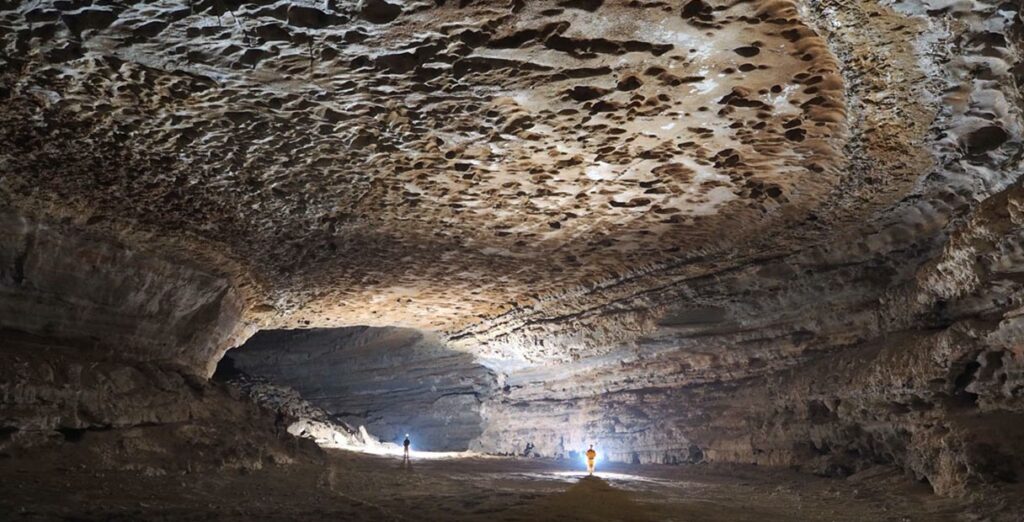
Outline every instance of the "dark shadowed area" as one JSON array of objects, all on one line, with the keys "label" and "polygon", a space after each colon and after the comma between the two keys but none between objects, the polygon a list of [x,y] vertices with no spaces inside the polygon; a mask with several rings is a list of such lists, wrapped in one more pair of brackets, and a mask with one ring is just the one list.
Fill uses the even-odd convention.
[{"label": "dark shadowed area", "polygon": [[365,426],[369,433],[383,441],[401,443],[407,433],[413,438],[417,451],[466,451],[483,430],[482,403],[496,387],[494,373],[476,362],[471,354],[452,351],[435,337],[411,329],[352,327],[352,328],[260,331],[240,347],[229,352],[221,365],[292,388],[313,405],[323,409],[335,420],[354,427]]}]

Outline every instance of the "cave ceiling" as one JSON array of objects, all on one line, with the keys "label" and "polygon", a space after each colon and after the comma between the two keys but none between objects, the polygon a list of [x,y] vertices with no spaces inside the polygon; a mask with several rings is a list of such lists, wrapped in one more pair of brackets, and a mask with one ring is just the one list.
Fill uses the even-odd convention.
[{"label": "cave ceiling", "polygon": [[[246,292],[250,319],[264,326],[404,325],[457,334],[485,321],[568,300],[577,312],[615,300],[602,289],[628,281],[631,297],[664,287],[665,277],[681,279],[801,251],[826,241],[855,243],[919,186],[935,160],[922,144],[935,111],[910,38],[924,32],[921,24],[875,5],[876,12],[840,13],[827,25],[787,1],[685,2],[573,0],[551,1],[181,1],[128,2],[70,0],[2,3],[4,109],[1,195],[4,206],[172,255],[229,276]],[[982,154],[1001,138],[980,133],[967,144]],[[855,118],[847,115],[853,98],[860,107]]]}]

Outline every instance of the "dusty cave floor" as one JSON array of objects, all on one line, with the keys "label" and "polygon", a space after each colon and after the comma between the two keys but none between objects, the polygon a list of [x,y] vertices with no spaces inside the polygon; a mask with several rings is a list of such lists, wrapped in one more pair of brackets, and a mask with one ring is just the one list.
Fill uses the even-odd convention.
[{"label": "dusty cave floor", "polygon": [[144,471],[96,472],[68,462],[8,459],[0,462],[0,520],[577,520],[780,521],[796,520],[877,521],[1013,520],[1021,512],[1000,502],[938,498],[925,485],[910,483],[896,471],[881,467],[846,480],[821,478],[793,472],[741,466],[671,466],[606,464],[600,467],[597,479],[587,479],[574,462],[534,459],[478,458],[443,460],[415,460],[406,466],[401,460],[329,449],[322,464],[268,465],[256,471],[218,470],[185,474],[156,474]]}]

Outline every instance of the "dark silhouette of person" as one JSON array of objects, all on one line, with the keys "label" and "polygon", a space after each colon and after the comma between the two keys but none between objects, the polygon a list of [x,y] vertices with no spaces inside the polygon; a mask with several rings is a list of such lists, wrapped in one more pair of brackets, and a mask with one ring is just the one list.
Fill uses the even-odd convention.
[{"label": "dark silhouette of person", "polygon": [[409,438],[409,434],[406,434],[406,436],[403,443],[404,449],[404,457],[405,459],[409,459],[410,451],[410,447],[411,443]]},{"label": "dark silhouette of person", "polygon": [[285,428],[286,420],[285,414],[279,410],[276,412],[274,424],[275,430],[275,436],[280,436],[280,432],[282,428]]}]

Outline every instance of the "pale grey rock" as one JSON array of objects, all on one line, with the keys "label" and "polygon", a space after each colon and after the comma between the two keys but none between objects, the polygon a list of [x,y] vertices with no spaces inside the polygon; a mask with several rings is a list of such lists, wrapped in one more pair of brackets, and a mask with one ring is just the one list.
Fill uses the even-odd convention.
[{"label": "pale grey rock", "polygon": [[128,247],[106,237],[90,237],[73,228],[46,225],[8,213],[0,213],[0,330],[66,339],[70,342],[108,351],[110,357],[126,360],[156,362],[181,366],[199,375],[210,376],[220,356],[228,349],[244,340],[251,332],[242,319],[246,306],[242,297],[228,279],[192,266],[170,256],[160,256]]}]

